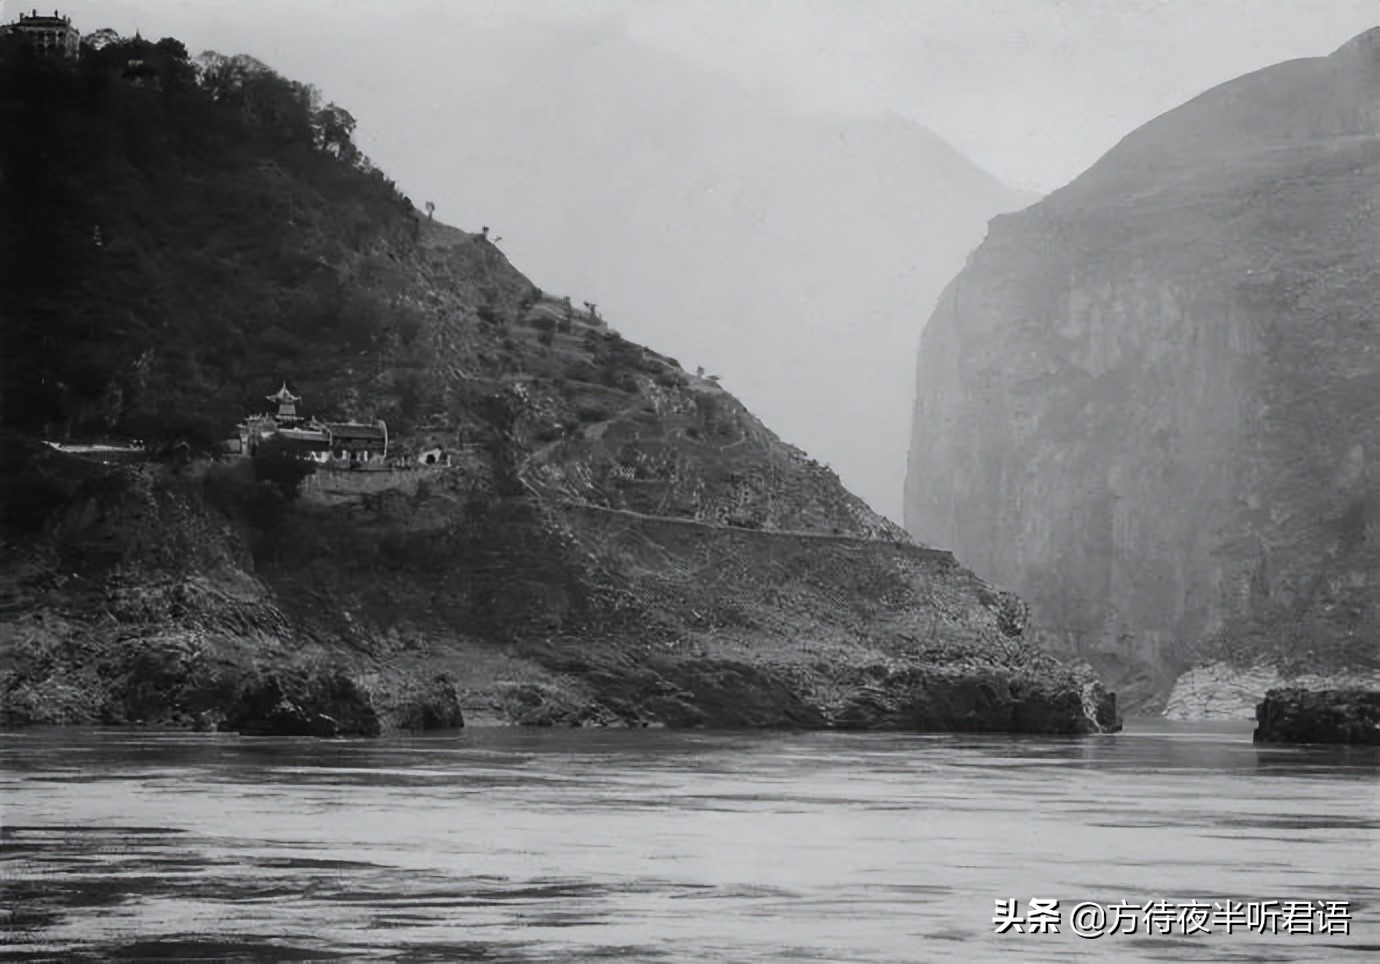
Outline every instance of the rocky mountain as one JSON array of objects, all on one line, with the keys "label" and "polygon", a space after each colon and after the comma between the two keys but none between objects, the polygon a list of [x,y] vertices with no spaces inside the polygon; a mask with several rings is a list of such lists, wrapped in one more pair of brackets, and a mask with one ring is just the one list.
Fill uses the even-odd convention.
[{"label": "rocky mountain", "polygon": [[1148,701],[1163,698],[1179,673],[1194,666],[1266,669],[1265,679],[1374,669],[1377,652],[1377,453],[1380,449],[1380,343],[1377,330],[1377,89],[1380,31],[1369,31],[1327,56],[1282,63],[1219,86],[1133,132],[1076,181],[1023,212],[994,219],[985,240],[945,292],[922,337],[906,500],[906,527],[920,539],[949,546],[983,576],[1026,596],[1039,637],[1066,652],[1085,654]]},{"label": "rocky mountain", "polygon": [[[388,725],[425,728],[483,719],[522,723],[1085,731],[1116,726],[1114,702],[1084,666],[1061,663],[1024,640],[1025,604],[979,580],[945,551],[921,547],[843,488],[835,474],[778,438],[714,381],[621,337],[597,316],[533,285],[481,234],[468,234],[425,217],[352,144],[350,114],[246,57],[189,59],[179,43],[134,38],[58,63],[6,49],[0,61],[0,312],[4,338],[0,523],[5,559],[0,615],[0,716],[4,721],[173,723],[254,733],[373,733]],[[263,449],[252,458],[218,455],[219,442],[285,381],[304,399],[302,415],[387,421],[392,463],[382,470],[319,467]],[[439,447],[448,457],[426,466],[416,456]]]}]

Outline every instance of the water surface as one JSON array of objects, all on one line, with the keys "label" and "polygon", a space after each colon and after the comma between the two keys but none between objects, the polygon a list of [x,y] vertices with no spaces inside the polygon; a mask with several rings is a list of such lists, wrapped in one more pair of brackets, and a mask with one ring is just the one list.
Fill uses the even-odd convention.
[{"label": "water surface", "polygon": [[[336,741],[78,729],[26,730],[0,735],[4,956],[457,960],[945,961],[950,960],[1374,960],[1380,952],[1380,755],[1372,748],[1255,747],[1239,724],[1190,725],[1153,720],[1115,736],[1078,739],[936,735],[476,729],[432,736]],[[1064,911],[1081,901],[1350,900],[1351,934],[1118,935],[1089,940],[1070,934],[995,934],[996,898],[1058,898]]]}]

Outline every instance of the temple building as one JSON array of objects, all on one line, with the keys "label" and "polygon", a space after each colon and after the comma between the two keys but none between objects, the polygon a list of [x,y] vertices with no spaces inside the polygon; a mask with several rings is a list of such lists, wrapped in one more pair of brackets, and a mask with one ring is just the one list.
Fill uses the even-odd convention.
[{"label": "temple building", "polygon": [[275,438],[287,443],[303,458],[309,458],[324,465],[350,468],[383,463],[388,451],[387,425],[381,419],[373,423],[307,421],[298,412],[297,405],[303,399],[290,391],[284,383],[278,391],[265,397],[268,401],[276,403],[276,413],[249,416],[239,426],[239,437],[230,448],[244,455],[253,455],[266,440]]},{"label": "temple building", "polygon": [[3,27],[4,35],[16,38],[40,54],[70,58],[78,58],[80,51],[80,32],[71,25],[70,18],[60,16],[56,10],[51,16],[41,15],[35,10],[30,14],[20,13],[19,20]]},{"label": "temple building", "polygon": [[326,438],[329,453],[332,458],[347,461],[353,464],[383,461],[387,456],[388,439],[386,426],[381,420],[373,425],[354,423],[322,423],[321,428]]}]

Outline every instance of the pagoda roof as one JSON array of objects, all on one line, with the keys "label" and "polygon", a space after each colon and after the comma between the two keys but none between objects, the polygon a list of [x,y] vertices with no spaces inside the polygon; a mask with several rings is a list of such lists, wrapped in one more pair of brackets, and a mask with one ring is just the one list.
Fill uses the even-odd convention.
[{"label": "pagoda roof", "polygon": [[301,397],[292,394],[287,388],[285,381],[278,391],[265,397],[268,401],[287,402],[293,403],[301,401]]}]

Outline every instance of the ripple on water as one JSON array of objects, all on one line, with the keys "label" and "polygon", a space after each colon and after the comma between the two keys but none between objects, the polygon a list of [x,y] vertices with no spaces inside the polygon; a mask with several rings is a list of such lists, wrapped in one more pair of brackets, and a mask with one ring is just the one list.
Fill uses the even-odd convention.
[{"label": "ripple on water", "polygon": [[[1155,960],[1373,959],[1377,943],[1376,754],[1310,748],[1257,749],[1244,728],[1160,725],[1143,733],[1089,740],[924,735],[489,731],[375,741],[249,740],[218,736],[23,731],[7,741],[3,771],[3,950],[6,957],[287,959],[852,961],[1086,959],[1090,951]],[[995,936],[991,923],[995,897],[1077,901],[1351,899],[1353,934],[1192,938],[1170,935],[1083,942],[1069,935]]]}]

